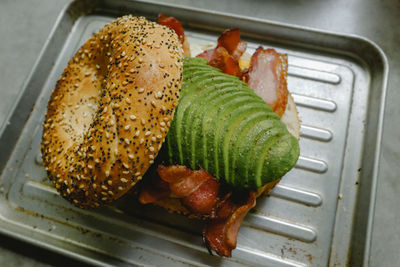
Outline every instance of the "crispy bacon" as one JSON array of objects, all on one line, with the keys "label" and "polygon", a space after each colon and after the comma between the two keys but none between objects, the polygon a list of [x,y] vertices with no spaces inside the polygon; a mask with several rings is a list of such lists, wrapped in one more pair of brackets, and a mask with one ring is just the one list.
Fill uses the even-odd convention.
[{"label": "crispy bacon", "polygon": [[193,171],[184,166],[175,165],[167,166],[159,165],[157,170],[151,178],[145,180],[139,195],[139,201],[143,204],[153,203],[173,210],[191,214],[199,217],[208,218],[207,222],[203,231],[203,237],[208,247],[215,251],[219,256],[231,257],[231,252],[236,246],[236,240],[240,225],[249,210],[255,205],[256,191],[234,192],[228,188],[223,186],[205,170],[201,170]]},{"label": "crispy bacon", "polygon": [[190,46],[184,33],[184,29],[181,23],[174,17],[170,16],[166,16],[166,15],[162,13],[158,15],[157,23],[168,27],[174,30],[178,36],[179,39],[182,45],[184,52],[184,56],[190,56]]},{"label": "crispy bacon", "polygon": [[246,50],[247,44],[240,39],[240,31],[237,29],[230,29],[224,31],[218,39],[218,44],[216,48],[207,50],[197,56],[208,60],[208,64],[220,69],[225,73],[237,76],[246,81],[249,87],[255,91],[279,116],[282,116],[286,108],[288,93],[286,80],[288,64],[286,55],[277,53],[274,49],[264,49],[261,47],[258,48],[251,58],[249,69],[241,69],[239,65],[239,59]]},{"label": "crispy bacon", "polygon": [[224,47],[233,58],[236,62],[237,62],[240,57],[242,56],[246,49],[247,45],[245,42],[241,41],[240,36],[240,30],[236,28],[232,29],[228,29],[223,32],[218,39],[218,47]]},{"label": "crispy bacon", "polygon": [[231,251],[236,248],[237,240],[237,236],[242,222],[249,210],[255,206],[256,202],[256,191],[247,191],[234,194],[220,205],[217,210],[215,218],[210,219],[203,230],[203,234],[207,247],[215,251],[219,256],[231,257]]},{"label": "crispy bacon", "polygon": [[184,33],[184,29],[181,23],[174,17],[170,16],[166,16],[166,15],[161,13],[161,14],[158,15],[157,23],[168,27],[174,30],[178,36],[178,37],[182,44],[184,41],[185,34]]},{"label": "crispy bacon", "polygon": [[264,49],[260,46],[252,56],[248,73],[245,75],[245,79],[249,87],[265,101],[273,110],[276,113],[280,116],[282,116],[286,108],[288,94],[286,77],[288,65],[286,55],[277,53],[274,49]]},{"label": "crispy bacon", "polygon": [[238,60],[244,52],[246,50],[247,44],[240,40],[240,33],[239,29],[229,29],[224,31],[218,39],[218,44],[216,48],[207,50],[197,56],[208,60],[208,64],[214,67],[221,69],[224,73],[240,77],[242,77],[242,72],[239,66]]}]

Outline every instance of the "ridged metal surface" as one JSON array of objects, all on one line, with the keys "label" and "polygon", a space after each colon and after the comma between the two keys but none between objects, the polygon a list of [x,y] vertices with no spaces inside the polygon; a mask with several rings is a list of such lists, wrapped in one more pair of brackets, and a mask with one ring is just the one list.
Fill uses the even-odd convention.
[{"label": "ridged metal surface", "polygon": [[[257,205],[247,216],[241,228],[238,238],[238,246],[230,260],[210,256],[202,244],[200,235],[202,223],[174,214],[170,214],[158,208],[139,206],[130,195],[111,206],[92,211],[80,210],[73,207],[59,196],[48,180],[40,159],[41,125],[49,95],[68,60],[85,40],[113,18],[101,15],[79,15],[58,26],[53,34],[62,34],[64,38],[60,45],[59,52],[50,73],[43,74],[45,79],[38,95],[35,107],[21,133],[20,138],[2,174],[2,195],[5,201],[1,201],[0,220],[14,226],[10,232],[30,236],[37,244],[51,248],[92,263],[103,264],[129,263],[138,265],[181,266],[191,265],[252,266],[324,266],[329,264],[330,252],[349,249],[349,243],[339,249],[333,242],[332,235],[350,234],[352,230],[340,231],[341,224],[335,222],[338,215],[338,202],[342,201],[350,214],[355,213],[354,199],[358,189],[351,183],[350,200],[342,199],[341,185],[352,182],[352,176],[358,176],[357,169],[362,163],[364,128],[350,127],[349,121],[367,118],[367,101],[371,88],[370,79],[372,75],[362,63],[341,54],[284,44],[280,45],[262,38],[246,38],[246,29],[241,29],[251,54],[258,45],[274,48],[289,55],[288,86],[298,107],[299,115],[302,121],[300,145],[301,155],[295,169],[288,173],[268,196],[257,199]],[[185,28],[190,44],[197,45],[197,50],[204,46],[214,44],[220,31],[211,31],[209,26],[190,25]],[[351,166],[343,164],[349,149],[356,155]],[[149,6],[135,6],[133,14],[148,13]],[[358,136],[358,142],[347,143],[348,136]],[[217,24],[223,24],[223,19],[216,17]],[[191,22],[181,18],[185,26]],[[353,220],[341,222],[351,225]],[[263,27],[273,27],[264,22]],[[225,28],[232,26],[226,23]]]}]

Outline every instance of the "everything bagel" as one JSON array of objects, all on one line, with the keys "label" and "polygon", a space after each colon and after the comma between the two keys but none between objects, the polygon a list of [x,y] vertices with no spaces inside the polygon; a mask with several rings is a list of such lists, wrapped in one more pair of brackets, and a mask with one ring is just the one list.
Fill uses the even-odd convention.
[{"label": "everything bagel", "polygon": [[86,42],[69,62],[50,97],[43,132],[41,149],[43,162],[49,176],[62,196],[80,208],[91,208],[103,205],[121,197],[140,180],[157,155],[165,138],[177,104],[182,78],[183,52],[178,37],[173,30],[149,21],[142,17],[125,16],[108,24]]}]

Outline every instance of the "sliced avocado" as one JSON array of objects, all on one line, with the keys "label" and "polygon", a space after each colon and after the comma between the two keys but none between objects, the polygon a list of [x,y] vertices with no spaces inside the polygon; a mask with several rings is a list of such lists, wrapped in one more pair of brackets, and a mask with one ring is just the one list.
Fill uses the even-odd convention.
[{"label": "sliced avocado", "polygon": [[297,140],[287,131],[286,127],[268,105],[241,81],[236,77],[222,73],[221,71],[208,65],[206,60],[197,58],[185,58],[183,70],[183,81],[180,99],[164,146],[169,164],[179,164],[188,166],[193,169],[203,168],[216,177],[236,187],[255,189],[271,181],[279,178],[294,166],[299,156],[299,148]]}]

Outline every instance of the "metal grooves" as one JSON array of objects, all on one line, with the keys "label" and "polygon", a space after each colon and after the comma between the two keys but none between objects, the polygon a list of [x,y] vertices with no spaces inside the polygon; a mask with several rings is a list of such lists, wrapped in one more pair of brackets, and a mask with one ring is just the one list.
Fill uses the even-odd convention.
[{"label": "metal grooves", "polygon": [[335,111],[337,107],[336,103],[330,100],[313,97],[292,93],[293,98],[297,105],[305,107],[312,108],[320,110],[329,112],[333,112]]},{"label": "metal grooves", "polygon": [[327,142],[331,140],[333,136],[332,132],[329,130],[317,127],[305,125],[301,125],[300,131],[301,133],[301,137],[304,137],[313,139],[321,141]]},{"label": "metal grooves", "polygon": [[338,75],[333,73],[315,70],[313,69],[309,69],[302,66],[293,66],[293,65],[289,67],[288,71],[288,75],[305,79],[309,79],[315,81],[328,83],[335,84],[339,84],[342,78]]},{"label": "metal grooves", "polygon": [[298,168],[315,172],[322,173],[326,172],[328,170],[328,166],[327,163],[322,160],[311,158],[304,156],[300,156],[298,161],[295,167]]},{"label": "metal grooves", "polygon": [[257,229],[271,232],[300,240],[304,242],[310,243],[315,241],[317,237],[317,233],[312,229],[310,227],[299,224],[298,223],[288,222],[278,218],[274,218],[270,216],[263,215],[251,213],[246,216],[245,223]]},{"label": "metal grooves", "polygon": [[[354,142],[346,142],[348,134],[362,140],[368,121],[357,128],[348,128],[350,118],[361,118],[368,113],[366,104],[360,100],[365,99],[371,89],[368,82],[371,77],[370,69],[357,61],[344,58],[340,51],[323,52],[327,43],[338,42],[347,47],[346,54],[351,53],[351,47],[364,41],[304,29],[298,31],[287,26],[251,21],[242,25],[240,20],[222,16],[208,17],[210,21],[204,21],[204,26],[194,26],[186,32],[191,42],[200,46],[215,41],[218,33],[207,30],[213,24],[240,27],[245,33],[247,26],[261,37],[268,31],[276,41],[281,39],[273,34],[279,32],[294,43],[266,43],[266,39],[261,38],[249,43],[249,53],[261,44],[265,47],[272,47],[289,55],[288,84],[298,108],[301,121],[301,155],[295,169],[288,173],[269,195],[258,199],[256,208],[248,214],[239,233],[238,244],[231,259],[210,257],[201,242],[199,222],[191,221],[183,216],[168,213],[156,208],[134,205],[124,199],[116,205],[93,211],[84,211],[71,207],[69,203],[61,198],[45,178],[46,173],[41,164],[39,149],[40,145],[40,133],[37,123],[43,121],[47,99],[65,65],[76,50],[89,36],[113,18],[102,14],[70,16],[73,14],[91,14],[81,6],[78,13],[69,7],[63,14],[63,18],[55,29],[56,34],[65,38],[44,52],[41,60],[54,65],[51,72],[41,73],[44,85],[41,94],[37,96],[36,105],[19,138],[20,142],[10,157],[10,166],[2,177],[9,185],[1,196],[5,198],[0,203],[0,226],[7,227],[1,219],[6,215],[10,223],[24,224],[34,236],[38,237],[65,254],[102,260],[95,253],[81,256],[83,247],[112,256],[120,261],[139,265],[214,266],[327,266],[330,260],[329,251],[342,249],[332,247],[332,236],[339,235],[341,231],[335,233],[335,218],[343,209],[335,209],[338,202],[339,182],[358,175],[356,170],[342,168],[343,156],[352,150],[350,165],[360,166],[360,156]],[[205,13],[183,9],[167,9],[161,4],[126,1],[126,9],[135,15],[150,14],[156,18],[155,12],[175,12],[184,18],[200,19]],[[102,7],[109,1],[99,1],[100,9],[121,14],[114,6]],[[48,52],[58,51],[58,58],[48,61]],[[58,224],[56,228],[46,235],[49,224]],[[25,213],[9,209],[10,205],[32,213]],[[296,46],[303,43],[308,44],[310,40],[316,41],[309,46]],[[349,190],[356,195],[358,188]],[[183,21],[185,25],[191,25],[189,21]],[[28,88],[37,84],[30,82]],[[285,32],[298,33],[293,36]],[[68,218],[69,221],[56,222]],[[341,204],[348,200],[344,197]],[[345,221],[346,226],[352,221]],[[309,37],[301,39],[304,34]]]},{"label": "metal grooves", "polygon": [[270,194],[272,196],[296,202],[304,205],[316,207],[321,205],[322,203],[322,199],[320,195],[319,194],[300,189],[283,185],[279,184],[278,185],[274,187]]}]

